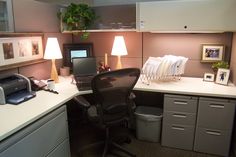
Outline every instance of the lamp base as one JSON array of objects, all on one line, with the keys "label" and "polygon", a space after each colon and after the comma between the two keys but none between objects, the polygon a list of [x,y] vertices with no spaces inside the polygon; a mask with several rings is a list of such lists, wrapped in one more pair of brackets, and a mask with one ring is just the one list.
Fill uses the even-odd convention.
[{"label": "lamp base", "polygon": [[116,64],[116,69],[122,69],[121,56],[118,56],[117,65]]},{"label": "lamp base", "polygon": [[51,79],[55,81],[55,83],[58,83],[59,81],[58,75],[55,63],[55,59],[52,59],[52,63],[51,72]]}]

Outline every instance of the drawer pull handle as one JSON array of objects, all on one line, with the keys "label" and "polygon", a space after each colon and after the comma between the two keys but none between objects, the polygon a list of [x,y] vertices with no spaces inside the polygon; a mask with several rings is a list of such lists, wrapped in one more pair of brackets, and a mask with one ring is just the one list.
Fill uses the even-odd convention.
[{"label": "drawer pull handle", "polygon": [[187,105],[187,102],[185,101],[174,101],[174,104],[179,105]]},{"label": "drawer pull handle", "polygon": [[213,108],[223,109],[224,107],[224,105],[222,104],[210,104],[210,107]]},{"label": "drawer pull handle", "polygon": [[188,117],[184,114],[178,114],[174,113],[173,116],[174,117],[181,118],[185,118]]},{"label": "drawer pull handle", "polygon": [[220,132],[216,131],[214,131],[206,130],[206,133],[210,135],[220,136],[222,134]]},{"label": "drawer pull handle", "polygon": [[184,130],[186,129],[184,127],[176,126],[172,126],[172,129],[177,130],[185,131]]}]

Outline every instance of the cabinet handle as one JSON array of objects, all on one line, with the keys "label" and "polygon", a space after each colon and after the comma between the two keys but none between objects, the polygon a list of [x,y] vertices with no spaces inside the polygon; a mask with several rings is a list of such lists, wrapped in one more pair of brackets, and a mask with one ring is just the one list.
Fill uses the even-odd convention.
[{"label": "cabinet handle", "polygon": [[179,105],[187,105],[187,102],[186,101],[182,101],[176,100],[175,99],[174,104]]},{"label": "cabinet handle", "polygon": [[173,117],[181,118],[185,118],[188,117],[184,114],[179,114],[175,113],[174,112]]},{"label": "cabinet handle", "polygon": [[224,105],[222,104],[210,104],[209,106],[212,108],[216,108],[223,109],[224,107]]},{"label": "cabinet handle", "polygon": [[172,126],[172,129],[177,130],[185,131],[184,130],[186,129],[184,127],[176,126]]},{"label": "cabinet handle", "polygon": [[220,136],[222,134],[218,131],[216,131],[206,130],[206,133],[210,135]]}]

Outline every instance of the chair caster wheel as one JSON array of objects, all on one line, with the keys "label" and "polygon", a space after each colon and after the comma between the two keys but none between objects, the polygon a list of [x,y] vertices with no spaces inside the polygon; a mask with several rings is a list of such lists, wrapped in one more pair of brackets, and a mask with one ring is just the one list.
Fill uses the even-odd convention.
[{"label": "chair caster wheel", "polygon": [[131,139],[130,138],[126,138],[125,141],[125,143],[130,144],[131,143]]}]

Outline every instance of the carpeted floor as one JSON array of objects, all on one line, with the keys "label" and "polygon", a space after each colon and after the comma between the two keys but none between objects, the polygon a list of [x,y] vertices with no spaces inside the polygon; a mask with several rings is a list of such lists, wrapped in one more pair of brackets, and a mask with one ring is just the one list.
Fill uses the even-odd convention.
[{"label": "carpeted floor", "polygon": [[[86,119],[84,119],[83,113],[78,109],[76,105],[73,108],[72,104],[68,109],[68,113],[69,119],[68,117],[69,129],[70,139],[71,157],[102,157],[103,145],[104,144],[96,145],[93,147],[88,148],[86,147],[92,144],[103,140],[105,136],[104,130],[99,129],[91,124],[87,123]],[[129,134],[132,140],[133,141],[129,144],[124,143],[123,146],[133,153],[138,157],[218,157],[213,155],[178,149],[166,147],[161,146],[160,143],[155,143],[138,140],[135,137],[135,132],[130,130]],[[118,157],[126,157],[128,156],[119,152],[114,152],[119,155]],[[110,153],[106,157],[113,157],[118,156]],[[116,130],[115,131],[120,133],[120,131]]]},{"label": "carpeted floor", "polygon": [[[103,147],[103,143],[99,143],[104,139],[104,132],[92,126],[88,125],[80,125],[80,127],[76,126],[70,125],[70,134],[71,152],[72,156],[70,157],[101,157],[102,155]],[[131,131],[130,136],[132,140],[131,144],[124,143],[122,146],[126,148],[130,151],[134,153],[138,157],[218,157],[213,155],[195,152],[193,151],[189,151],[178,149],[166,147],[161,146],[160,143],[157,143],[142,141],[135,138],[135,133]],[[118,157],[127,157],[127,155],[117,151],[113,150],[113,151],[109,153],[107,157],[114,157],[118,155]],[[89,145],[93,143],[98,143],[92,147],[87,148],[88,144]]]}]

